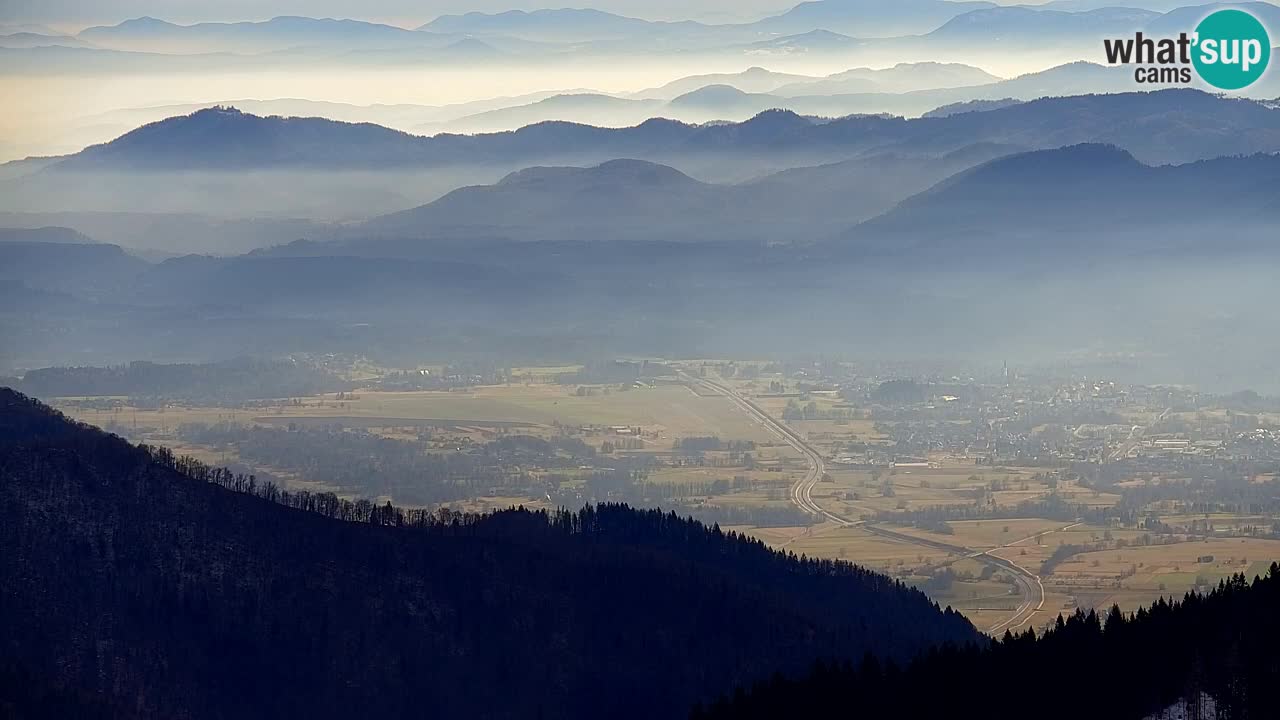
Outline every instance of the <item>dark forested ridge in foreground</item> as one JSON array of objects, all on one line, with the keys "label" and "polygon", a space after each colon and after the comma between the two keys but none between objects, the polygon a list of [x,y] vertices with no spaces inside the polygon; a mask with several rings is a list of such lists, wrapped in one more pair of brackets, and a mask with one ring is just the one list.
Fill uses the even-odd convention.
[{"label": "dark forested ridge in foreground", "polygon": [[1180,602],[1160,601],[1127,617],[1115,607],[1105,616],[1078,611],[1038,638],[1031,629],[1018,636],[1010,635],[984,649],[953,646],[933,651],[906,666],[869,660],[858,666],[822,665],[801,681],[778,677],[694,712],[695,720],[795,717],[936,718],[952,716],[964,697],[983,687],[993,689],[989,717],[1023,717],[1049,720],[1087,717],[1138,720],[1182,703],[1213,706],[1216,718],[1276,718],[1275,690],[1280,679],[1280,656],[1275,649],[1280,639],[1280,565],[1272,564],[1267,578],[1235,576],[1204,596],[1189,594]]},{"label": "dark forested ridge in foreground", "polygon": [[360,717],[682,717],[692,705],[778,672],[800,673],[817,659],[860,657],[867,653],[903,660],[937,642],[970,643],[981,639],[966,619],[931,603],[923,594],[853,565],[783,556],[753,541],[659,512],[606,505],[552,515],[515,510],[485,516],[437,515],[307,493],[290,494],[80,425],[16,392],[0,388],[0,694],[0,715],[23,717],[353,718]]}]

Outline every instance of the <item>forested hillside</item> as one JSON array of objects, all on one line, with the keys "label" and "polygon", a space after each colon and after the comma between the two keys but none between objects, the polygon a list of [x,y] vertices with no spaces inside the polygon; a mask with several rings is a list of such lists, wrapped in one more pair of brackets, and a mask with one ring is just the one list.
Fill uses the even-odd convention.
[{"label": "forested hillside", "polygon": [[1280,639],[1280,565],[1273,564],[1266,578],[1235,576],[1205,596],[1189,594],[1180,602],[1160,601],[1129,616],[1114,608],[1104,617],[1078,611],[1038,638],[1031,629],[1017,636],[1010,634],[987,648],[948,646],[934,651],[906,666],[869,660],[856,667],[847,664],[820,666],[804,680],[773,679],[693,713],[696,720],[796,717],[934,718],[950,716],[960,701],[978,689],[990,689],[986,717],[1082,718],[1144,718],[1184,702],[1213,708],[1218,719],[1277,717],[1274,694],[1280,678],[1280,655],[1274,651]]},{"label": "forested hillside", "polygon": [[486,516],[434,514],[281,489],[117,438],[72,421],[15,391],[0,389],[0,662],[0,713],[18,717],[315,718],[398,717],[668,717],[684,715],[692,705],[778,672],[801,672],[819,658],[894,657],[901,662],[938,641],[965,644],[981,640],[966,619],[938,608],[921,593],[849,564],[786,557],[756,542],[668,514],[607,505],[551,514],[514,510]]}]

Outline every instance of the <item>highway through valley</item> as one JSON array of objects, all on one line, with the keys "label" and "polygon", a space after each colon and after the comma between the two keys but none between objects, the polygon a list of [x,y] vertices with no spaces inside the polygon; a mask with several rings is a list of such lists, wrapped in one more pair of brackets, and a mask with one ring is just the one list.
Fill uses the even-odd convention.
[{"label": "highway through valley", "polygon": [[790,487],[790,501],[801,509],[844,527],[859,526],[870,533],[889,539],[971,558],[1011,575],[1020,593],[1020,602],[1011,615],[987,628],[988,633],[995,634],[1020,628],[1027,624],[1044,605],[1045,595],[1043,584],[1038,576],[1015,562],[993,555],[991,551],[976,551],[970,548],[918,537],[841,516],[821,506],[812,499],[812,491],[826,474],[826,463],[821,453],[810,445],[801,435],[770,415],[752,401],[723,383],[681,372],[682,379],[707,391],[724,396],[780,439],[805,457],[809,466],[806,474]]}]

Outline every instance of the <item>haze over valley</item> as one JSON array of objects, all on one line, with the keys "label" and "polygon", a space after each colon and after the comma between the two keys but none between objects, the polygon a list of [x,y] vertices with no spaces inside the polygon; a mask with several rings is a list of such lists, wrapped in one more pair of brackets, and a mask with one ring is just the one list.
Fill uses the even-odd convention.
[{"label": "haze over valley", "polygon": [[[1275,280],[1280,251],[1280,70],[1280,4],[1065,0],[1034,4],[916,0],[651,4],[620,0],[587,8],[433,2],[18,2],[0,5],[0,462],[0,715],[24,718],[686,717],[937,716],[1180,718],[1272,716],[1280,542],[1280,337]],[[1160,57],[1123,63],[1103,44],[1146,40]],[[1189,56],[1225,27],[1245,37],[1212,60]],[[1068,696],[1060,688],[1082,672],[1094,678]]]}]

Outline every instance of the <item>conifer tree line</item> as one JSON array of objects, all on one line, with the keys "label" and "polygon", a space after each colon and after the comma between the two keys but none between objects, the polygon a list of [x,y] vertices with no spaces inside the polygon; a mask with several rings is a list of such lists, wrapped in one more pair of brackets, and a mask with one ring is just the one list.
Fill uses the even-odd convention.
[{"label": "conifer tree line", "polygon": [[987,646],[944,644],[905,664],[868,657],[857,663],[820,663],[805,678],[795,679],[779,675],[694,710],[693,720],[741,719],[813,716],[861,718],[933,718],[954,716],[959,709],[976,702],[988,708],[991,717],[1078,718],[1117,718],[1140,720],[1185,700],[1193,718],[1207,705],[1218,720],[1276,718],[1280,713],[1275,702],[1280,672],[1280,564],[1273,563],[1266,576],[1250,580],[1238,573],[1205,595],[1189,593],[1179,601],[1162,599],[1129,615],[1114,606],[1106,613],[1076,610],[1039,635],[1031,629],[1009,633]]}]

